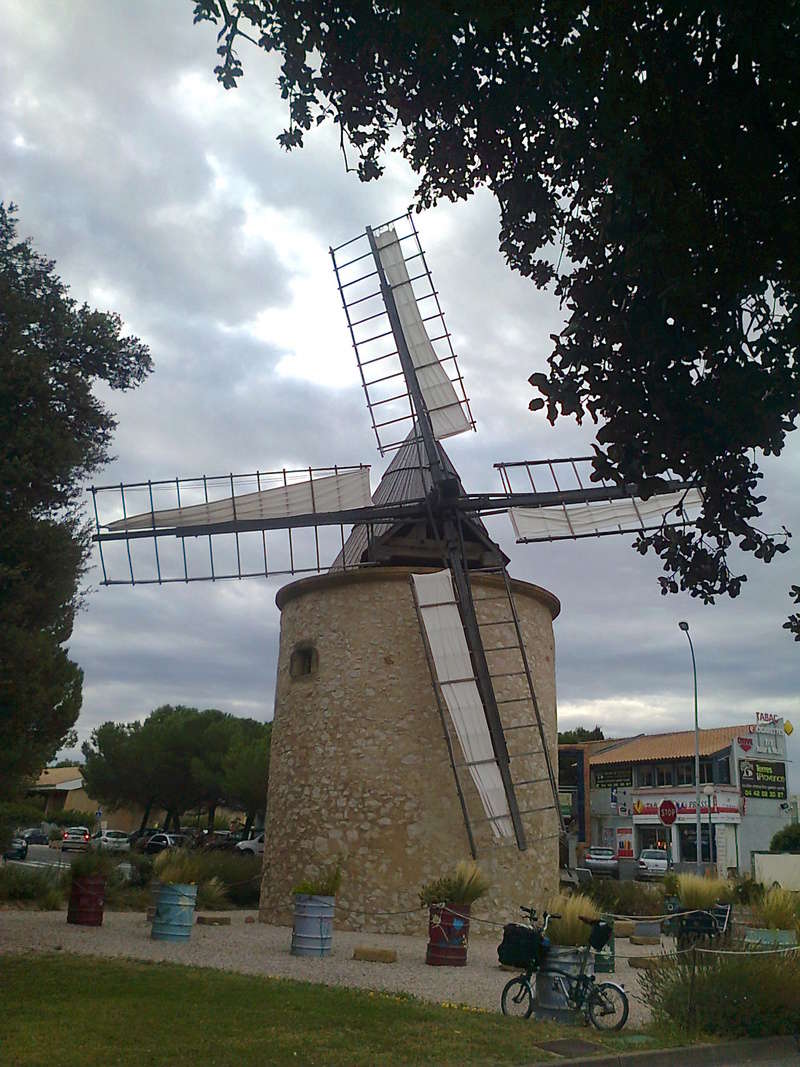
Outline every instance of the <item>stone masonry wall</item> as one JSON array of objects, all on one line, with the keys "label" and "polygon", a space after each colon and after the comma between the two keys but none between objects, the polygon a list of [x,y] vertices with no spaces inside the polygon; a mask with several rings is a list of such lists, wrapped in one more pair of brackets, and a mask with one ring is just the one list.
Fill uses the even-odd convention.
[{"label": "stone masonry wall", "polygon": [[[293,885],[341,859],[344,879],[337,900],[336,923],[340,928],[422,933],[425,915],[378,915],[417,909],[419,887],[469,856],[469,846],[409,582],[410,570],[395,566],[304,579],[278,592],[281,626],[260,915],[263,922],[291,924]],[[518,905],[532,903],[541,908],[558,886],[557,821],[552,809],[523,816],[530,847],[522,853],[511,838],[494,838],[467,770],[460,775],[476,838],[479,863],[493,884],[489,895],[473,906],[473,914],[503,922],[519,918]],[[515,596],[553,765],[557,768],[553,618],[560,606],[553,595],[528,583],[514,582]],[[515,781],[547,777],[537,732],[527,728],[507,731]],[[472,581],[481,622],[509,617],[500,579],[478,576]],[[291,653],[298,647],[311,644],[316,651],[312,675],[291,678]],[[521,810],[551,804],[547,781],[517,790]],[[509,652],[488,653],[492,673],[518,670],[520,658]],[[505,623],[483,630],[484,644],[511,645],[513,627]],[[501,704],[505,728],[531,719],[527,704]],[[509,677],[495,681],[498,698],[511,700],[524,691],[519,678]],[[456,762],[464,760],[456,741]],[[521,755],[539,748],[537,756]]]}]

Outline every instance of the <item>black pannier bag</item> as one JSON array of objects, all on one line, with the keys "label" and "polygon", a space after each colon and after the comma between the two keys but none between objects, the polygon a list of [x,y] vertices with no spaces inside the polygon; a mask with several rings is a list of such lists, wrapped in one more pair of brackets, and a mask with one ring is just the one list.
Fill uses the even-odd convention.
[{"label": "black pannier bag", "polygon": [[611,926],[607,923],[602,921],[593,925],[589,940],[590,946],[597,952],[601,951],[608,943],[611,937],[612,931]]},{"label": "black pannier bag", "polygon": [[538,964],[549,948],[549,939],[543,936],[541,932],[520,924],[511,924],[504,925],[503,939],[497,950],[499,962],[504,965],[524,968],[529,966],[532,961]]}]

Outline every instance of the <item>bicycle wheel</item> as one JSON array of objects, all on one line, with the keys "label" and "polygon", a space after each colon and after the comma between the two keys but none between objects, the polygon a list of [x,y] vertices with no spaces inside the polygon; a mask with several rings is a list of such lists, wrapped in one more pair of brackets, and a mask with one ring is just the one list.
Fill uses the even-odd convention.
[{"label": "bicycle wheel", "polygon": [[622,989],[612,983],[603,983],[594,987],[590,993],[587,1008],[589,1017],[594,1026],[601,1030],[621,1030],[627,1021],[629,1011],[629,1004],[627,996]]},{"label": "bicycle wheel", "polygon": [[519,976],[510,980],[503,989],[501,997],[501,1007],[504,1015],[525,1018],[530,1017],[533,1009],[533,1000],[531,987],[528,980],[525,976]]}]

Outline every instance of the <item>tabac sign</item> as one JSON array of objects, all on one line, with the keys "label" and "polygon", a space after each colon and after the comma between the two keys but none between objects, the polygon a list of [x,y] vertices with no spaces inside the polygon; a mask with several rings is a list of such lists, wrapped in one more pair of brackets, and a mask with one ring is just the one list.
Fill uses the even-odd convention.
[{"label": "tabac sign", "polygon": [[739,773],[742,796],[753,798],[785,800],[787,796],[786,779],[786,763],[752,759],[739,759]]}]

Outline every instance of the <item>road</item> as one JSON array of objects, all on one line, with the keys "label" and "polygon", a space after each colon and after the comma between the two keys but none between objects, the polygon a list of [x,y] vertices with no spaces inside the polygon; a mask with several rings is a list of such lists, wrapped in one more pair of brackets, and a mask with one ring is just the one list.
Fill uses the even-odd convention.
[{"label": "road", "polygon": [[70,865],[74,857],[81,853],[74,851],[69,851],[62,854],[61,849],[52,849],[45,845],[29,845],[26,861],[8,861],[16,865],[35,868],[66,866]]}]

